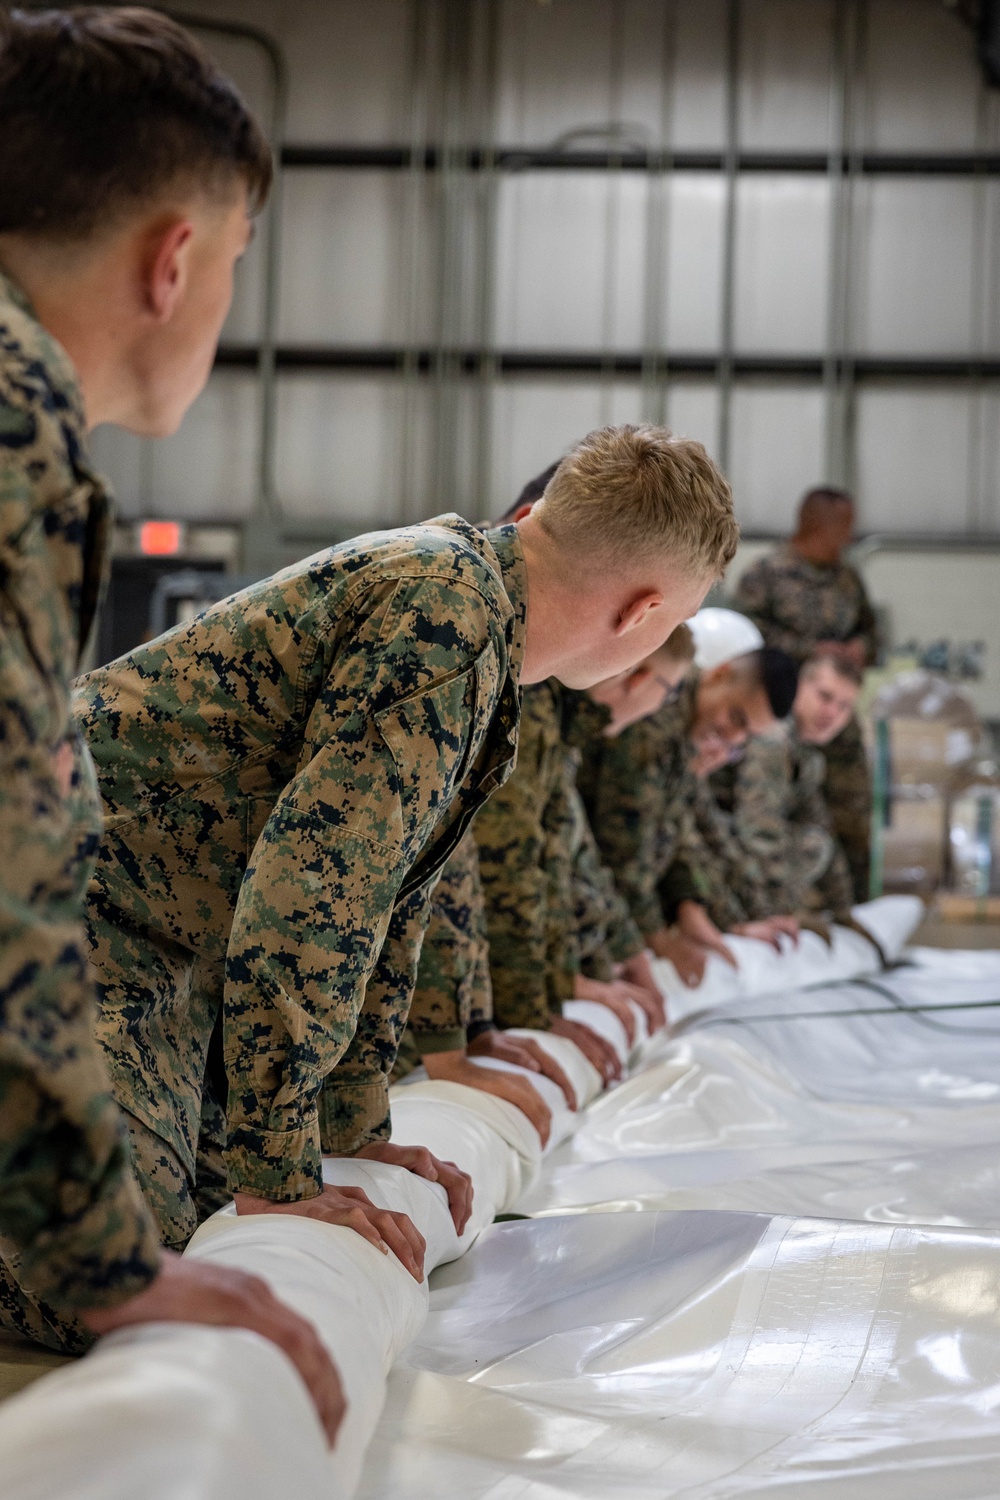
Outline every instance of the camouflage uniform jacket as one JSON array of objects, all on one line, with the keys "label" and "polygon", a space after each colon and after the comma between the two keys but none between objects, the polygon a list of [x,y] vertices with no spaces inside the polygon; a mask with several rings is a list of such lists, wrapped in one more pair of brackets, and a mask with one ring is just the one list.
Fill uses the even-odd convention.
[{"label": "camouflage uniform jacket", "polygon": [[573,717],[567,720],[567,733],[581,751],[578,785],[599,850],[644,939],[671,921],[682,899],[702,899],[679,850],[685,815],[698,799],[698,783],[690,767],[689,731],[693,720],[697,679],[692,675],[676,701],[610,739],[603,734],[607,716],[584,694],[573,695]]},{"label": "camouflage uniform jacket", "polygon": [[757,623],[767,645],[783,649],[800,662],[809,657],[820,640],[844,642],[859,636],[864,639],[867,663],[874,662],[877,652],[876,620],[865,586],[857,570],[845,563],[821,567],[802,558],[786,543],[751,566],[742,576],[733,595],[733,606]]},{"label": "camouflage uniform jacket", "polygon": [[[352,1149],[388,1129],[387,1083],[410,1002],[432,883],[481,804],[508,776],[515,754],[518,714],[516,681],[524,651],[524,562],[514,527],[484,533],[451,515],[419,527],[369,534],[298,563],[82,680],[77,707],[96,762],[107,822],[93,888],[96,901],[204,961],[225,957],[224,1050],[229,1089],[227,1162],[231,1186],[279,1200],[313,1196],[321,1186],[321,1148]],[[123,1066],[170,1046],[171,1029],[184,1024],[184,996],[173,996],[129,1021]],[[135,1109],[151,1130],[164,1126]]]},{"label": "camouflage uniform jacket", "polygon": [[[20,1252],[24,1283],[63,1308],[115,1303],[147,1286],[160,1263],[156,1236],[129,1169],[124,1132],[93,1030],[93,991],[87,971],[82,898],[99,831],[99,808],[90,767],[70,724],[70,684],[93,621],[103,572],[109,522],[110,496],[87,462],[83,405],[73,368],[63,350],[48,336],[15,286],[0,274],[0,832],[0,1230]],[[69,799],[60,791],[53,758],[70,740],[78,762]]]},{"label": "camouflage uniform jacket", "polygon": [[429,917],[420,955],[413,1000],[393,1075],[396,1079],[413,1070],[424,1054],[465,1048],[470,1025],[474,1034],[492,1024],[493,1006],[486,921],[476,843],[471,830],[466,833],[444,867],[432,894]]},{"label": "camouflage uniform jacket", "polygon": [[524,688],[516,770],[504,787],[479,813],[472,828],[478,850],[485,905],[495,1017],[501,1027],[526,1026],[547,1029],[564,1000],[572,997],[579,961],[574,935],[572,900],[572,813],[566,755],[561,738],[560,686],[552,680]]},{"label": "camouflage uniform jacket", "polygon": [[732,828],[737,839],[755,858],[766,880],[772,912],[796,912],[805,905],[809,886],[817,882],[826,904],[836,913],[848,911],[853,903],[851,880],[844,854],[832,836],[830,814],[822,791],[827,767],[821,750],[800,741],[793,720],[769,734],[752,738],[740,763],[726,771],[732,782]]}]

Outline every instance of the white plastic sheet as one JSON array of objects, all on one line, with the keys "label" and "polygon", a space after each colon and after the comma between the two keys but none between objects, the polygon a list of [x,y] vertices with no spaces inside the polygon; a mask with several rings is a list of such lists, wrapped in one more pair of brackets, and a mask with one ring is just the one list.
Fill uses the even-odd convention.
[{"label": "white plastic sheet", "polygon": [[[428,1329],[392,1377],[392,1402],[363,1477],[365,1495],[489,1494],[492,1500],[599,1494],[742,1493],[756,1463],[767,1486],[771,1451],[783,1442],[808,1455],[802,1433],[841,1403],[875,1331],[903,1313],[878,1298],[897,1283],[900,1246],[920,1242],[927,1261],[983,1286],[992,1240],[865,1225],[815,1225],[733,1213],[577,1214],[491,1231],[471,1258],[459,1259],[474,1237],[515,1200],[537,1212],[595,1206],[585,1174],[608,1166],[618,1183],[615,1207],[651,1208],[679,1184],[657,1178],[659,1158],[687,1164],[690,1185],[703,1186],[708,1159],[748,1162],[752,1151],[785,1151],[789,1162],[819,1160],[836,1130],[847,1160],[872,1165],[873,1138],[940,1145],[930,1118],[952,1120],[948,1144],[969,1146],[995,1109],[983,1036],[935,1041],[933,1066],[919,1036],[904,1033],[906,1082],[883,1068],[899,1094],[858,1125],[857,1054],[881,1055],[886,997],[849,1005],[840,990],[786,997],[791,980],[838,981],[873,970],[874,950],[857,934],[838,933],[833,947],[805,945],[779,956],[760,945],[739,944],[741,974],[716,969],[696,996],[670,984],[673,1009],[687,1002],[687,1032],[675,1042],[652,1041],[645,1070],[574,1121],[554,1086],[541,1079],[561,1145],[547,1163],[525,1118],[502,1100],[447,1084],[414,1084],[394,1099],[394,1138],[426,1145],[470,1170],[476,1186],[475,1220],[459,1242],[438,1187],[376,1163],[327,1163],[330,1179],[364,1186],[377,1203],[409,1212],[428,1239],[428,1265],[445,1265]],[[189,1252],[264,1274],[281,1296],[314,1320],[342,1368],[352,1408],[333,1459],[326,1455],[304,1391],[280,1353],[249,1333],[164,1327],[122,1333],[0,1410],[0,1466],[9,1500],[75,1495],[152,1500],[268,1500],[293,1486],[297,1500],[351,1495],[384,1398],[386,1372],[424,1322],[428,1292],[351,1232],[298,1219],[220,1215],[201,1230]],[[892,900],[863,911],[884,948],[897,949],[916,911]],[[570,1071],[582,1101],[597,1091],[596,1074],[564,1038],[542,1038]],[[576,1007],[624,1052],[624,1032],[609,1011]],[[990,1404],[980,1375],[994,1355],[987,1340],[969,1379],[980,1407]],[[822,1061],[803,1042],[773,1040],[807,1025],[818,1039]],[[619,1194],[636,1162],[647,1174],[629,1204]],[[913,1027],[916,1018],[894,1014],[893,1025]],[[559,1316],[550,1328],[544,1312],[554,1301]]]},{"label": "white plastic sheet", "polygon": [[715,1212],[626,1214],[497,1225],[471,1256],[436,1276],[429,1323],[390,1378],[390,1398],[365,1467],[361,1500],[610,1500],[689,1500],[797,1492],[832,1500],[985,1500],[996,1495],[1000,1432],[1000,1237],[967,1230],[937,1230]]}]

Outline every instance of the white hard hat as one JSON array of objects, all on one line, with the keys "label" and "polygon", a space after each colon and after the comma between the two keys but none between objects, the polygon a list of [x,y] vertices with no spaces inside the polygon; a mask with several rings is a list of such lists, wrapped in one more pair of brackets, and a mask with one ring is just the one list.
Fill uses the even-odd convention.
[{"label": "white hard hat", "polygon": [[702,670],[709,670],[736,658],[761,649],[764,645],[764,639],[758,627],[744,615],[726,608],[711,607],[703,609],[686,622],[693,635],[695,643],[695,665]]}]

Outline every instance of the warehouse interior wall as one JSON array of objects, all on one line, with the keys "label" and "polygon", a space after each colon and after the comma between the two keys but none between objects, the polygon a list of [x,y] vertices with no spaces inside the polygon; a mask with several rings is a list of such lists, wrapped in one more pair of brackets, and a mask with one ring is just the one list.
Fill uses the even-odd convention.
[{"label": "warehouse interior wall", "polygon": [[[981,80],[972,34],[941,0],[365,0],[188,0],[185,16],[261,30],[264,39],[207,29],[203,36],[271,126],[284,163],[274,212],[241,267],[236,297],[211,383],[174,438],[156,445],[105,429],[94,444],[126,514],[242,527],[245,568],[260,571],[349,534],[454,509],[475,520],[504,509],[526,480],[600,422],[651,419],[703,440],[731,475],[744,534],[750,539],[784,534],[803,489],[826,480],[857,491],[860,530],[879,539],[869,562],[895,635],[928,638],[954,629],[956,601],[971,597],[964,560],[995,559],[1000,513],[1000,102]],[[888,561],[896,544],[933,546],[951,544],[941,579],[915,612],[912,565]],[[980,707],[1000,719],[1000,679],[987,674]],[[1000,673],[1000,635],[986,657]]]}]

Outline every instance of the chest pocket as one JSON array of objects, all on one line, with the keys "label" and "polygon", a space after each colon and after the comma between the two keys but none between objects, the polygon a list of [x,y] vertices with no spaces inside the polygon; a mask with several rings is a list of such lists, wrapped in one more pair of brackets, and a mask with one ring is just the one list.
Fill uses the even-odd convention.
[{"label": "chest pocket", "polygon": [[469,668],[376,714],[378,731],[393,754],[402,824],[402,846],[413,859],[448,811],[467,770],[480,734],[476,719],[478,662]]}]

